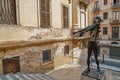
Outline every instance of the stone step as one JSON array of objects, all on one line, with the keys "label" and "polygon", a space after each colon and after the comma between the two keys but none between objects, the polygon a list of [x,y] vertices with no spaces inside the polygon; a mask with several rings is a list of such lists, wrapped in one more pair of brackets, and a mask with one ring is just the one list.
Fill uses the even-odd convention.
[{"label": "stone step", "polygon": [[43,74],[38,74],[48,80],[54,80],[54,79],[47,75]]},{"label": "stone step", "polygon": [[7,80],[7,79],[4,75],[0,75],[0,80]]},{"label": "stone step", "polygon": [[39,79],[45,80],[49,80],[39,74],[34,74],[38,77],[39,77]]},{"label": "stone step", "polygon": [[39,78],[41,77],[36,75],[37,74],[32,74],[32,75],[40,80],[45,80],[43,78]]},{"label": "stone step", "polygon": [[21,77],[19,78],[22,78],[24,80],[30,80],[23,76],[25,74],[18,74],[17,75]]},{"label": "stone step", "polygon": [[54,79],[46,75],[42,74],[22,74],[18,73],[16,74],[9,74],[5,75],[1,74],[0,76],[0,80],[54,80]]},{"label": "stone step", "polygon": [[12,74],[7,75],[11,77],[11,78],[15,80],[19,80],[19,78],[18,78],[14,75]]}]

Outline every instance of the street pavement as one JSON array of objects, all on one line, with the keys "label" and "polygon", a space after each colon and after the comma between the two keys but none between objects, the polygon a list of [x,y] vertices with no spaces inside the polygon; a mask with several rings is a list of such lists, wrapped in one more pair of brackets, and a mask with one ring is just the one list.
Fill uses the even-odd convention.
[{"label": "street pavement", "polygon": [[[101,57],[97,58],[99,59],[100,67],[113,70],[118,71],[120,71],[120,60],[111,59],[107,58],[104,59],[104,64],[102,58]],[[91,58],[92,63],[91,64],[92,66],[96,66],[94,57]]]}]

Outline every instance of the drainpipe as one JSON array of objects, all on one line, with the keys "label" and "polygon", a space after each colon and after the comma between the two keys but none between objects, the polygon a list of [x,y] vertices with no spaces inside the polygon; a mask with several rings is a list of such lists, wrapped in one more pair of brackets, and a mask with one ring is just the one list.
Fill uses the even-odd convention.
[{"label": "drainpipe", "polygon": [[[78,5],[78,0],[71,0],[72,4],[72,24],[71,33],[73,33],[74,29],[77,28],[78,24],[78,17],[77,14],[78,16],[77,11],[77,5],[78,7],[77,3]],[[71,34],[72,40],[72,64],[74,61],[73,62],[74,56],[73,52],[74,54],[73,50],[74,48],[73,39],[74,39],[73,34]]]},{"label": "drainpipe", "polygon": [[71,14],[72,19],[71,17],[72,21],[72,25],[71,30],[71,35],[70,33],[72,40],[72,54],[71,59],[72,57],[72,64],[73,62],[74,57],[73,52],[73,33],[72,35],[73,31],[73,0],[68,0],[70,5],[71,2],[71,7],[72,11],[71,9],[72,16]]},{"label": "drainpipe", "polygon": [[37,27],[39,28],[40,27],[39,22],[39,7],[38,9],[39,5],[39,0],[37,0]]},{"label": "drainpipe", "polygon": [[73,48],[74,48],[73,45],[74,45],[73,42],[73,34],[72,34],[74,30],[73,29],[73,0],[71,0],[71,2],[72,6],[71,4],[72,10],[71,9],[72,13],[72,28],[71,29],[72,33],[71,31],[72,43],[72,64],[74,62],[73,59],[74,59]]},{"label": "drainpipe", "polygon": [[20,23],[20,7],[19,0],[16,1],[17,7],[17,15],[16,19],[17,17],[16,21],[17,19],[17,23],[20,27],[21,24]]}]

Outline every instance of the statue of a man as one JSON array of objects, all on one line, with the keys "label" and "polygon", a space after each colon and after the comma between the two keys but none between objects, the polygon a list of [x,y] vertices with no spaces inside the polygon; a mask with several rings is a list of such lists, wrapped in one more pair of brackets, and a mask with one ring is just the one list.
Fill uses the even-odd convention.
[{"label": "statue of a man", "polygon": [[90,71],[90,58],[93,50],[94,54],[94,56],[96,61],[97,67],[97,71],[99,72],[100,71],[98,57],[98,46],[96,40],[97,37],[100,31],[100,25],[101,21],[102,21],[100,17],[96,16],[94,19],[94,21],[92,25],[87,27],[86,28],[79,31],[72,33],[74,34],[80,32],[80,36],[83,36],[84,33],[90,31],[90,40],[88,42],[88,48],[87,46],[88,50],[87,65],[87,73],[91,72]]}]

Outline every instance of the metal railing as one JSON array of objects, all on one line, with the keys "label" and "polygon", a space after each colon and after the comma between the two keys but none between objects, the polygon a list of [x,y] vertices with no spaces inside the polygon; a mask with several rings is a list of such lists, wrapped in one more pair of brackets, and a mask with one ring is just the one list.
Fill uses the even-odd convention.
[{"label": "metal railing", "polygon": [[110,24],[120,24],[120,20],[118,20],[110,19]]},{"label": "metal railing", "polygon": [[100,7],[93,7],[93,12],[95,12],[100,11]]},{"label": "metal railing", "polygon": [[112,3],[112,8],[120,7],[120,3]]},{"label": "metal railing", "polygon": [[120,40],[119,35],[118,37],[115,35],[116,36],[112,35],[108,37],[109,40],[113,40],[116,41]]}]

